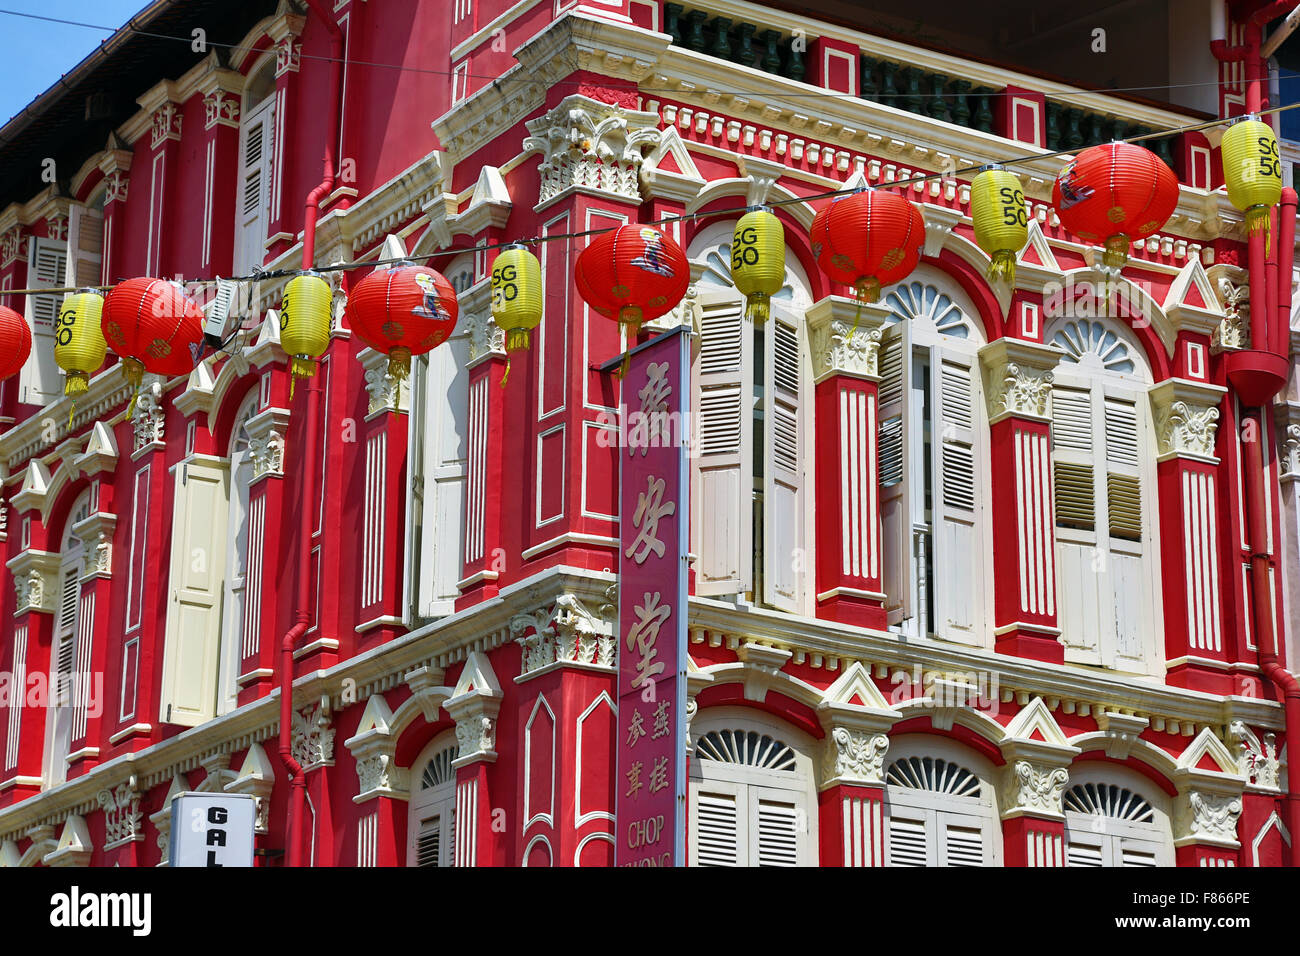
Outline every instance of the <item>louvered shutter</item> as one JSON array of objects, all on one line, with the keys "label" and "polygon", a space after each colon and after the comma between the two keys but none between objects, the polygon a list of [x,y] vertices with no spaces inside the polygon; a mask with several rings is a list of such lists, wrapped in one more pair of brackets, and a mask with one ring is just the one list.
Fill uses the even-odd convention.
[{"label": "louvered shutter", "polygon": [[274,127],[274,97],[270,97],[250,113],[241,125],[239,142],[240,160],[240,171],[238,183],[235,271],[243,275],[263,263],[269,215]]},{"label": "louvered shutter", "polygon": [[[250,541],[249,497],[252,477],[252,462],[247,449],[240,449],[231,456],[231,482],[227,531],[226,577],[225,582],[226,606],[222,616],[223,637],[219,670],[219,693],[224,697],[222,713],[237,706],[238,670],[244,653],[245,619],[248,601],[247,578]],[[236,428],[242,428],[242,423],[237,423]]]},{"label": "louvered shutter", "polygon": [[1102,664],[1102,631],[1110,612],[1105,599],[1104,560],[1099,562],[1098,518],[1105,516],[1099,500],[1099,484],[1096,478],[1100,428],[1091,390],[1086,380],[1075,382],[1067,374],[1058,372],[1052,395],[1052,434],[1060,617],[1066,660],[1089,664]]},{"label": "louvered shutter", "polygon": [[897,807],[889,816],[887,833],[888,839],[888,865],[892,867],[923,867],[936,864],[931,831],[926,813],[917,811],[915,816],[905,815]]},{"label": "louvered shutter", "polygon": [[1142,443],[1145,437],[1144,421],[1135,400],[1108,395],[1102,400],[1105,437],[1105,488],[1106,529],[1109,535],[1109,592],[1107,596],[1108,628],[1113,640],[1103,652],[1103,663],[1128,669],[1143,669],[1143,630],[1149,626],[1145,611],[1151,586],[1144,573],[1143,506],[1141,491]]},{"label": "louvered shutter", "polygon": [[1105,867],[1104,843],[1100,838],[1090,839],[1070,833],[1066,854],[1067,867]]},{"label": "louvered shutter", "polygon": [[805,564],[803,477],[804,463],[803,397],[798,325],[792,315],[776,308],[763,331],[764,355],[763,428],[764,452],[761,463],[763,471],[763,602],[773,607],[793,612],[802,611]]},{"label": "louvered shutter", "polygon": [[416,841],[414,865],[418,867],[438,867],[444,865],[442,859],[442,819],[440,815],[436,815],[423,821]]},{"label": "louvered shutter", "polygon": [[986,854],[987,841],[985,833],[978,820],[961,818],[954,819],[941,811],[937,816],[943,832],[943,846],[942,865],[956,867],[979,867],[988,865]]},{"label": "louvered shutter", "polygon": [[911,340],[910,327],[905,321],[885,327],[880,353],[880,423],[878,432],[882,539],[883,578],[889,624],[897,624],[913,615],[912,585],[913,549],[911,506],[912,483],[909,479],[912,466],[912,451],[910,438],[912,381]]},{"label": "louvered shutter", "polygon": [[983,519],[984,496],[978,463],[982,461],[983,427],[979,427],[980,383],[974,357],[937,346],[931,352],[931,380],[933,399],[932,432],[931,436],[933,477],[931,536],[935,619],[930,628],[946,639],[972,644],[981,643],[982,635],[985,562],[971,559],[980,554],[981,526]]},{"label": "louvered shutter", "polygon": [[733,867],[744,865],[740,844],[742,835],[739,827],[738,798],[737,793],[699,792],[696,801],[694,854],[697,866]]},{"label": "louvered shutter", "polygon": [[[57,293],[27,295],[26,300],[26,316],[33,335],[32,352],[20,375],[20,402],[42,406],[58,397],[62,389],[62,378],[53,354],[55,325],[63,296]],[[68,266],[67,243],[34,237],[30,239],[27,286],[31,288],[58,288],[63,286]]]},{"label": "louvered shutter", "polygon": [[700,348],[695,361],[696,394],[698,398],[698,450],[693,471],[692,506],[692,549],[695,554],[695,589],[699,595],[743,594],[751,588],[753,507],[752,450],[752,331],[743,318],[744,302],[734,294],[711,291],[700,294],[701,320]]},{"label": "louvered shutter", "polygon": [[159,720],[192,727],[214,716],[218,683],[220,635],[229,487],[228,462],[194,456],[174,465],[175,475],[168,610],[163,659],[163,676]]},{"label": "louvered shutter", "polygon": [[1158,867],[1156,847],[1140,841],[1120,838],[1120,865],[1124,867]]},{"label": "louvered shutter", "polygon": [[756,811],[750,818],[755,830],[750,842],[752,847],[756,848],[756,859],[750,859],[751,865],[782,867],[794,867],[799,865],[799,810],[795,804],[758,797]]},{"label": "louvered shutter", "polygon": [[63,284],[70,287],[84,287],[100,285],[102,281],[102,253],[104,224],[102,210],[77,204],[70,206],[69,222],[68,259]]}]

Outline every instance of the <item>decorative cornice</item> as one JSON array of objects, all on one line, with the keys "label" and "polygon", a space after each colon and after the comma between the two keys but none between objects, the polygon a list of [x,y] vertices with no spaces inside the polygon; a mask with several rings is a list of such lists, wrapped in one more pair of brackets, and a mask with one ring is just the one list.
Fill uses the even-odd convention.
[{"label": "decorative cornice", "polygon": [[890,310],[879,304],[860,304],[844,296],[827,296],[809,308],[806,315],[814,381],[818,383],[833,375],[844,375],[879,382],[878,353]]},{"label": "decorative cornice", "polygon": [[1049,423],[1048,401],[1054,379],[1053,371],[1063,354],[1059,349],[1023,339],[1003,338],[989,343],[980,349],[979,356],[984,373],[987,408],[990,425],[1011,417]]},{"label": "decorative cornice", "polygon": [[640,170],[645,151],[657,145],[660,139],[659,118],[656,113],[628,109],[573,93],[540,118],[525,122],[530,134],[523,142],[525,153],[540,152],[542,156],[538,209],[575,192],[604,196],[641,203]]},{"label": "decorative cornice", "polygon": [[1150,387],[1149,394],[1158,445],[1158,462],[1180,456],[1217,465],[1219,459],[1214,456],[1215,437],[1220,414],[1218,406],[1227,389],[1223,387],[1181,379],[1169,379]]},{"label": "decorative cornice", "polygon": [[522,649],[520,680],[555,665],[579,665],[611,671],[615,663],[615,628],[613,621],[615,604],[600,604],[601,614],[593,614],[579,596],[566,593],[557,596],[551,605],[512,615],[509,622],[510,632]]}]

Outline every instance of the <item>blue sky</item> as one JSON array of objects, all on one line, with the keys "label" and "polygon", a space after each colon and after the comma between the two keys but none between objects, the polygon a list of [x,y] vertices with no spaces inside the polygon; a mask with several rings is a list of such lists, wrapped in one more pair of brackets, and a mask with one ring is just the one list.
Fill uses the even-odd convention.
[{"label": "blue sky", "polygon": [[[0,0],[0,124],[6,122],[79,62],[146,5],[146,0]],[[58,24],[12,14],[31,14],[107,26],[108,30]]]}]

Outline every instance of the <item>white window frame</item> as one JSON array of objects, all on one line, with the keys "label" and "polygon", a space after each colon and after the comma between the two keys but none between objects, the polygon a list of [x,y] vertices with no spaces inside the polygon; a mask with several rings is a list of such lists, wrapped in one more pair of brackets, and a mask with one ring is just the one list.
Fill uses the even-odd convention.
[{"label": "white window frame", "polygon": [[[79,665],[90,663],[82,660],[81,636],[90,622],[82,620],[83,587],[81,581],[84,568],[85,544],[73,531],[73,527],[90,514],[90,489],[86,488],[76,499],[69,511],[60,546],[60,570],[54,628],[47,679],[47,702],[45,748],[43,767],[43,785],[46,789],[60,786],[66,779],[77,707],[85,703],[80,696],[89,689],[86,682],[88,676],[79,672]],[[61,658],[67,658],[70,682],[63,685],[66,693],[61,691],[58,676]]]},{"label": "white window frame", "polygon": [[[469,329],[462,325],[442,347],[415,358],[412,364],[408,436],[407,509],[405,535],[406,570],[405,597],[408,625],[453,613],[464,565],[469,459]],[[454,257],[444,274],[460,294],[472,284],[476,275],[473,252]]]},{"label": "white window frame", "polygon": [[[689,763],[688,864],[700,866],[700,842],[698,830],[701,800],[732,798],[736,809],[736,866],[759,866],[759,815],[762,804],[789,807],[795,839],[794,866],[815,866],[818,862],[818,834],[816,784],[814,760],[817,745],[811,738],[789,725],[746,708],[722,707],[702,711],[692,723],[692,736],[697,742],[697,749]],[[794,770],[776,770],[703,758],[698,750],[698,740],[711,732],[736,730],[768,737],[789,747],[794,756]]]},{"label": "white window frame", "polygon": [[[885,865],[901,865],[894,862],[894,821],[919,823],[925,832],[925,866],[949,866],[946,845],[938,836],[952,826],[979,830],[983,845],[983,866],[1002,866],[1002,837],[996,789],[994,785],[995,769],[989,761],[971,749],[944,738],[932,735],[916,734],[892,738],[885,762]],[[979,796],[963,796],[901,786],[888,782],[889,770],[897,762],[913,758],[932,758],[956,765],[972,773],[979,781]]]},{"label": "white window frame", "polygon": [[259,401],[258,389],[254,387],[243,400],[236,414],[229,444],[229,489],[221,639],[218,685],[217,715],[236,709],[239,689],[238,677],[241,664],[245,617],[248,595],[246,591],[249,548],[252,466],[248,436],[244,428],[249,418],[257,413]]},{"label": "white window frame", "polygon": [[[704,228],[689,244],[688,255],[700,277],[696,283],[701,319],[693,352],[692,393],[696,442],[726,431],[710,427],[710,415],[722,426],[722,417],[732,414],[729,395],[739,396],[739,438],[732,447],[702,446],[692,458],[691,549],[696,556],[696,593],[810,616],[814,613],[815,477],[815,442],[811,419],[814,397],[805,313],[812,304],[811,285],[792,250],[786,249],[786,281],[771,303],[771,316],[760,330],[743,318],[744,300],[734,288],[730,272],[730,250],[735,224],[727,220]],[[796,469],[784,468],[770,450],[777,444],[774,410],[793,419],[793,437],[786,433],[779,440],[792,443],[799,459]],[[732,329],[738,322],[740,335],[733,362],[716,361],[726,352],[711,352],[706,338],[712,329]],[[785,362],[786,376],[777,378],[777,324],[793,333],[798,371]],[[760,435],[766,450],[761,478],[754,473],[754,444]],[[771,544],[779,539],[790,542],[788,554]],[[796,391],[782,387],[796,372]],[[754,381],[757,368],[765,369],[764,382]],[[761,363],[756,353],[761,341],[764,353]],[[755,515],[761,500],[762,515]]]},{"label": "white window frame", "polygon": [[[921,265],[903,282],[882,290],[881,304],[893,308],[894,321],[886,326],[881,351],[880,420],[881,510],[888,620],[891,629],[912,638],[932,637],[978,647],[992,647],[992,502],[989,427],[978,353],[987,340],[977,309],[950,275],[933,266]],[[969,421],[945,423],[942,368],[967,368]],[[969,495],[957,494],[953,498],[970,498],[972,509],[948,507],[944,492],[948,465],[968,455],[971,472]],[[926,455],[925,407],[929,406],[931,447]],[[924,389],[922,375],[929,369],[929,390]],[[967,536],[970,546],[962,547],[955,538]],[[902,479],[886,484],[892,470]],[[925,491],[932,490],[928,515]],[[964,337],[944,330],[965,329]],[[898,353],[905,352],[911,360],[902,362]],[[956,582],[944,575],[961,575]]]},{"label": "white window frame", "polygon": [[[1051,344],[1066,327],[1079,322],[1096,323],[1117,338],[1135,367],[1132,372],[1106,370],[1093,352],[1085,352],[1081,362],[1062,360],[1053,372],[1052,405],[1053,521],[1058,582],[1058,611],[1066,662],[1106,667],[1126,672],[1164,676],[1159,534],[1155,434],[1148,395],[1151,377],[1144,349],[1124,323],[1112,319],[1071,315],[1055,319],[1045,329],[1044,341]],[[1093,497],[1093,528],[1089,530],[1061,525],[1059,466],[1070,463],[1090,468]],[[1141,528],[1139,540],[1110,536],[1108,491],[1111,471],[1138,478]],[[1136,422],[1136,466],[1113,462],[1106,458],[1107,411],[1132,403]],[[1085,391],[1089,394],[1091,450],[1063,447],[1064,396]],[[1115,588],[1123,582],[1135,583],[1134,600],[1138,602],[1136,622],[1136,651],[1121,648]],[[1080,580],[1097,586],[1097,619],[1089,618],[1086,589],[1079,588]],[[1139,560],[1140,576],[1116,570],[1116,558]]]},{"label": "white window frame", "polygon": [[[1078,866],[1079,850],[1082,846],[1091,849],[1104,867],[1127,866],[1126,857],[1149,854],[1155,867],[1175,866],[1169,797],[1148,780],[1129,769],[1113,765],[1089,765],[1085,763],[1071,768],[1070,779],[1066,789],[1065,836],[1067,866]],[[1154,819],[1150,822],[1136,822],[1107,815],[1087,814],[1069,809],[1069,794],[1074,788],[1089,786],[1105,787],[1117,786],[1144,800],[1151,806]]]},{"label": "white window frame", "polygon": [[[236,183],[233,270],[236,275],[246,275],[263,264],[271,217],[277,133],[277,95],[274,83],[266,97],[252,102],[247,91],[262,72],[274,70],[274,59],[269,57],[249,72],[242,104],[238,141],[238,175]],[[247,141],[250,133],[258,124],[262,124],[262,144],[258,171],[260,198],[255,216],[246,210],[246,181],[250,176],[246,160]]]},{"label": "white window frame", "polygon": [[[435,867],[452,867],[455,859],[455,830],[456,774],[450,763],[455,759],[458,749],[454,732],[449,732],[438,736],[425,747],[412,765],[410,772],[411,795],[408,802],[407,853],[406,865],[412,868],[418,866],[421,837],[428,821],[436,819],[439,832],[439,859]],[[448,777],[429,789],[422,786],[424,770],[434,758],[440,758],[439,765]]]},{"label": "white window frame", "polygon": [[[19,402],[44,406],[58,398],[62,391],[62,374],[54,358],[53,350],[57,319],[63,296],[57,293],[43,294],[34,293],[25,296],[25,317],[32,334],[32,351],[19,376]],[[33,236],[28,241],[27,287],[32,288],[58,288],[64,283],[68,267],[68,242]]]}]

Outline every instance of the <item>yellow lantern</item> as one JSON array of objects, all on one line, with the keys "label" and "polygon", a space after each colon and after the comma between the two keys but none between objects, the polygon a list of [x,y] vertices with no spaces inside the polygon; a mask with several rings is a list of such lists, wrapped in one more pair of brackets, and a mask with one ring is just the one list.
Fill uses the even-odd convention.
[{"label": "yellow lantern", "polygon": [[522,244],[512,244],[504,249],[497,257],[493,265],[491,281],[492,296],[491,309],[493,320],[505,333],[507,364],[501,383],[505,384],[510,368],[509,353],[529,348],[530,332],[540,324],[543,312],[541,271],[538,259]]},{"label": "yellow lantern", "polygon": [[736,222],[731,249],[731,267],[732,279],[736,289],[747,297],[746,317],[756,324],[762,325],[770,315],[770,297],[780,290],[785,281],[785,244],[783,227],[778,218],[766,207],[759,206],[751,209]]},{"label": "yellow lantern", "polygon": [[1279,201],[1282,183],[1278,141],[1271,126],[1254,118],[1233,124],[1224,134],[1221,145],[1223,171],[1229,198],[1234,206],[1245,213],[1245,221],[1250,234],[1263,231],[1265,239],[1265,254],[1269,249],[1269,215],[1271,207]]},{"label": "yellow lantern", "polygon": [[108,346],[100,324],[104,302],[103,297],[94,291],[84,290],[66,296],[58,315],[54,348],[55,361],[66,373],[64,394],[73,399],[69,419],[71,423],[76,397],[88,391],[89,378],[104,364]]},{"label": "yellow lantern", "polygon": [[281,346],[290,357],[291,379],[291,400],[297,378],[315,375],[317,358],[328,348],[332,316],[332,291],[328,283],[316,273],[304,273],[293,278],[286,285],[283,296],[280,334]]},{"label": "yellow lantern", "polygon": [[970,192],[970,207],[977,244],[992,259],[988,272],[989,279],[1002,279],[1014,285],[1016,256],[1028,241],[1027,214],[1023,191],[1018,176],[998,166],[992,166],[980,172],[972,182]]}]

